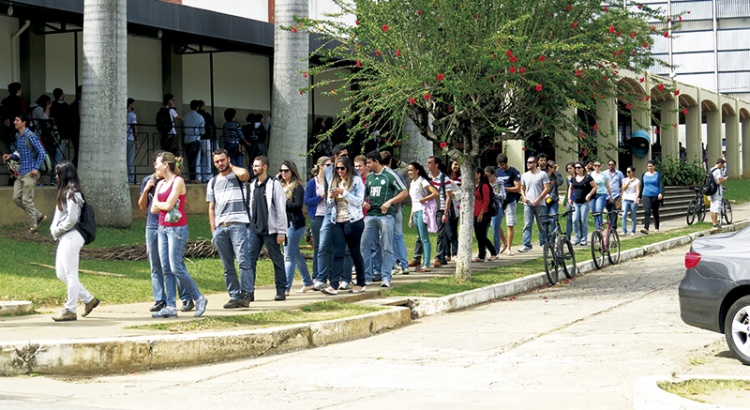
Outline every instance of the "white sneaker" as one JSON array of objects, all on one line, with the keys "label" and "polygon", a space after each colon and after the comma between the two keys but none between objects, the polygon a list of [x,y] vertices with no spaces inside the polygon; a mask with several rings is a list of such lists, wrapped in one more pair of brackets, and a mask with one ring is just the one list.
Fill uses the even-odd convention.
[{"label": "white sneaker", "polygon": [[346,281],[342,281],[340,284],[338,289],[341,290],[347,290],[349,286],[349,282]]},{"label": "white sneaker", "polygon": [[385,280],[383,280],[381,286],[381,287],[386,288],[390,288],[391,286],[389,281]]},{"label": "white sneaker", "polygon": [[336,295],[338,294],[338,290],[334,289],[334,288],[329,286],[329,287],[322,289],[321,292],[325,294],[332,295]]},{"label": "white sneaker", "polygon": [[633,232],[631,232],[630,237],[634,237],[635,235],[635,233]]}]

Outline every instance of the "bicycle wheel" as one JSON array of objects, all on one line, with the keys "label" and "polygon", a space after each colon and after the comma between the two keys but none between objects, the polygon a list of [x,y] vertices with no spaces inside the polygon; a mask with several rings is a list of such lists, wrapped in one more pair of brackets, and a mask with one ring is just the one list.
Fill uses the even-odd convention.
[{"label": "bicycle wheel", "polygon": [[575,257],[575,253],[571,241],[565,238],[560,244],[558,252],[558,258],[563,268],[564,273],[568,279],[575,277],[577,273],[577,267]]},{"label": "bicycle wheel", "polygon": [[601,269],[604,265],[605,252],[604,248],[602,232],[597,231],[592,233],[591,244],[591,251],[592,257],[594,264],[597,269]]},{"label": "bicycle wheel", "polygon": [[688,205],[686,215],[686,221],[688,225],[692,225],[694,223],[696,216],[696,207],[695,200],[691,200],[691,201]]},{"label": "bicycle wheel", "polygon": [[699,223],[700,222],[704,222],[706,216],[707,210],[705,204],[702,199],[700,200],[699,201],[698,206],[696,211]]},{"label": "bicycle wheel", "polygon": [[608,258],[611,264],[615,264],[619,263],[620,259],[620,245],[619,236],[616,229],[612,228],[610,229],[609,244],[607,251]]},{"label": "bicycle wheel", "polygon": [[548,242],[544,247],[543,253],[545,270],[550,285],[554,285],[557,283],[558,279],[559,266],[557,261],[557,257],[554,244],[552,242]]},{"label": "bicycle wheel", "polygon": [[732,224],[733,219],[732,214],[731,204],[726,200],[722,200],[723,204],[722,214],[724,222],[727,224]]}]

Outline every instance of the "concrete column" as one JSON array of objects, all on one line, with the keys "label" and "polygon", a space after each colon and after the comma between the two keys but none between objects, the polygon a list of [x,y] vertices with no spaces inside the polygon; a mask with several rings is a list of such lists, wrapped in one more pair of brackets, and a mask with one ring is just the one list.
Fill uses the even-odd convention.
[{"label": "concrete column", "polygon": [[184,114],[186,113],[183,102],[183,74],[182,55],[176,53],[175,44],[165,35],[161,40],[162,49],[161,47],[162,75],[162,94],[170,93],[175,96],[175,104],[179,113]]},{"label": "concrete column", "polygon": [[[561,169],[569,162],[573,162],[578,160],[577,150],[578,152],[578,136],[570,133],[564,130],[557,130],[555,133],[555,161],[559,164]],[[568,107],[565,111],[565,115],[572,119],[576,114],[576,109],[572,107]]]},{"label": "concrete column", "polygon": [[750,119],[745,119],[741,121],[741,126],[742,134],[741,132],[742,146],[742,163],[740,169],[741,169],[743,178],[750,178]]},{"label": "concrete column", "polygon": [[35,34],[43,30],[43,25],[37,24],[33,24],[20,36],[20,60],[21,70],[20,81],[22,85],[22,93],[24,97],[29,105],[36,101],[38,97],[47,92],[46,87],[46,42],[45,35]]},{"label": "concrete column", "polygon": [[[729,149],[726,150],[727,166],[727,173],[730,178],[738,178],[740,175],[740,155],[739,144],[740,140],[739,135],[739,115],[733,115],[723,116],[726,124],[726,145]],[[709,157],[709,161],[714,161],[715,163],[716,158]]]},{"label": "concrete column", "polygon": [[508,159],[508,164],[514,167],[522,173],[525,172],[525,157],[523,148],[524,144],[523,140],[507,140],[503,142],[503,152],[507,155]]},{"label": "concrete column", "polygon": [[596,112],[598,128],[597,135],[597,151],[596,158],[603,162],[611,160],[618,161],[617,148],[618,148],[617,139],[617,131],[618,127],[617,120],[617,107],[615,99],[606,99],[597,101]]},{"label": "concrete column", "polygon": [[401,156],[400,161],[406,163],[414,162],[425,163],[427,158],[433,154],[433,144],[421,135],[415,123],[411,119],[406,118],[404,123],[403,134],[409,137],[403,141],[401,148]]},{"label": "concrete column", "polygon": [[711,111],[706,113],[707,125],[707,142],[706,147],[709,167],[713,165],[718,157],[721,155],[722,127],[721,111]]},{"label": "concrete column", "polygon": [[679,117],[677,112],[678,102],[676,99],[661,103],[661,120],[662,124],[661,129],[661,136],[662,160],[670,159],[675,160],[679,160],[678,129],[674,126],[679,124]]},{"label": "concrete column", "polygon": [[654,137],[651,125],[650,107],[647,107],[642,110],[632,110],[632,129],[634,133],[637,130],[644,130],[648,132],[650,140],[649,150],[646,156],[642,158],[633,157],[633,165],[636,169],[636,174],[641,175],[646,169],[647,160],[651,159],[651,144],[653,144],[653,139]]},{"label": "concrete column", "polygon": [[687,161],[691,162],[695,161],[702,162],[702,115],[700,103],[699,105],[688,107],[688,112],[685,116],[686,124],[686,143]]}]

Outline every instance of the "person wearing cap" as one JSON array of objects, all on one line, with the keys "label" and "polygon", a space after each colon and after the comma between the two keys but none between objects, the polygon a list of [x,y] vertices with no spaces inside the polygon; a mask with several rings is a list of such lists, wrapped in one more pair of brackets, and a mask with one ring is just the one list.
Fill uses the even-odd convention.
[{"label": "person wearing cap", "polygon": [[718,222],[718,215],[721,210],[723,195],[723,191],[722,184],[729,178],[723,174],[726,163],[724,158],[721,157],[717,159],[715,167],[711,169],[711,173],[717,184],[717,189],[715,193],[709,197],[710,199],[710,209],[713,227],[719,227]]}]

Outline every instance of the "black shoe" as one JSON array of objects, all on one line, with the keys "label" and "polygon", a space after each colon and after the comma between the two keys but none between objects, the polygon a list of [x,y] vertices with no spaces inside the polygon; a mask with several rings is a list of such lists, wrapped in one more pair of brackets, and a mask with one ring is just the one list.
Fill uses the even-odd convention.
[{"label": "black shoe", "polygon": [[443,260],[439,260],[439,263],[443,266],[447,265],[447,263],[448,263],[446,259],[441,259]]},{"label": "black shoe", "polygon": [[373,275],[372,280],[374,282],[381,282],[383,278],[382,275],[378,274],[374,274],[376,275]]},{"label": "black shoe", "polygon": [[250,292],[241,291],[240,294],[240,299],[245,300],[249,303],[254,301],[254,293]]},{"label": "black shoe", "polygon": [[249,307],[249,303],[244,303],[244,301],[239,299],[230,299],[227,303],[223,305],[224,310],[225,309],[233,309],[244,308]]},{"label": "black shoe", "polygon": [[193,300],[183,300],[182,302],[182,306],[181,311],[186,312],[191,311],[195,308],[195,304]]},{"label": "black shoe", "polygon": [[286,300],[286,296],[283,292],[281,293],[277,293],[274,299],[276,301],[282,301]]},{"label": "black shoe", "polygon": [[150,312],[158,312],[162,309],[166,307],[166,302],[162,301],[158,301],[160,302],[156,302],[150,309],[149,308]]}]

